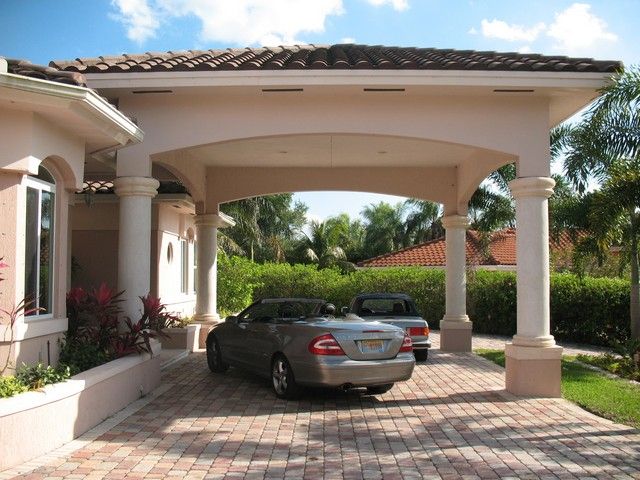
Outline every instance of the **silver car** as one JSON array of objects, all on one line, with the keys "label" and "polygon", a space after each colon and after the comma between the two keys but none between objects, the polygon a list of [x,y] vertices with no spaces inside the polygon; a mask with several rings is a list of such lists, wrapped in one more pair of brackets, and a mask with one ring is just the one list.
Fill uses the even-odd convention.
[{"label": "silver car", "polygon": [[388,323],[402,328],[412,339],[415,358],[419,361],[426,361],[431,343],[429,336],[430,331],[427,321],[421,317],[412,298],[406,294],[398,293],[368,293],[355,296],[351,301],[349,307],[342,308],[342,313],[350,320],[361,318],[368,321],[374,321]]},{"label": "silver car", "polygon": [[394,382],[410,379],[415,364],[410,337],[400,328],[382,323],[366,322],[360,319],[350,320],[336,319],[333,315],[335,307],[321,299],[283,298],[258,300],[236,316],[227,317],[224,322],[213,327],[207,338],[207,359],[209,367],[213,372],[222,373],[231,365],[245,368],[263,376],[271,378],[274,392],[279,398],[291,398],[297,394],[299,386],[337,387],[345,389],[356,387],[366,387],[369,394],[381,394],[392,388]]}]

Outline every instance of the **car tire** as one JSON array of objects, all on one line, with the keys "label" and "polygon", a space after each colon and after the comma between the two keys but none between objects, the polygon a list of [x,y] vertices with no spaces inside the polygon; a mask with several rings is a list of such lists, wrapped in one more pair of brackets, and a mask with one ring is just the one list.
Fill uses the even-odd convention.
[{"label": "car tire", "polygon": [[426,361],[428,358],[429,349],[424,349],[422,350],[414,350],[414,354],[416,361]]},{"label": "car tire", "polygon": [[284,355],[278,355],[273,358],[271,369],[271,382],[274,393],[278,398],[287,399],[295,398],[299,392],[299,389],[295,379],[293,371],[287,359]]},{"label": "car tire", "polygon": [[221,350],[218,342],[214,335],[207,342],[207,362],[209,367],[212,372],[217,373],[223,373],[227,371],[229,367],[227,363],[223,361],[222,356]]},{"label": "car tire", "polygon": [[391,384],[386,384],[374,386],[371,386],[367,387],[367,393],[371,395],[376,395],[383,394],[387,392],[393,388],[394,384],[390,383]]}]

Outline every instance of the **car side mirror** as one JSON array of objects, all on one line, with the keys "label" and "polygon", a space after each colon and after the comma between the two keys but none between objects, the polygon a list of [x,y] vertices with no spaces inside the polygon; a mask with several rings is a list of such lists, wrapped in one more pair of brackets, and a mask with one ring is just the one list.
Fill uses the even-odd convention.
[{"label": "car side mirror", "polygon": [[349,307],[345,306],[343,306],[340,311],[342,315],[346,315],[345,316],[349,313]]},{"label": "car side mirror", "polygon": [[238,322],[238,317],[232,315],[225,318],[225,322],[235,324],[239,323]]}]

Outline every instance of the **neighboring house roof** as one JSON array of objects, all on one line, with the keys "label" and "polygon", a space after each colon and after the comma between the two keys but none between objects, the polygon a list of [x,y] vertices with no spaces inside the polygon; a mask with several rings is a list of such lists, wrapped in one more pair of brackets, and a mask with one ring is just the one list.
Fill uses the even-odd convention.
[{"label": "neighboring house roof", "polygon": [[623,65],[617,61],[598,61],[588,58],[571,58],[563,56],[547,56],[536,54],[426,48],[373,46],[346,44],[332,45],[304,45],[237,49],[199,50],[156,52],[87,58],[78,58],[73,61],[52,61],[49,65],[66,71],[86,73],[159,72],[175,71],[179,72],[227,70],[312,70],[320,69],[418,70],[455,70],[581,72],[614,72]]},{"label": "neighboring house roof", "polygon": [[[472,230],[466,231],[466,251],[467,265],[512,266],[516,265],[516,229],[506,229],[489,234],[485,241],[480,232]],[[358,262],[358,266],[367,267],[416,266],[446,266],[446,252],[445,237],[427,242]],[[557,240],[550,239],[550,249],[555,250],[566,250],[572,248],[573,244],[569,233],[562,233]]]},{"label": "neighboring house roof", "polygon": [[38,65],[33,64],[26,60],[3,58],[7,63],[7,73],[56,82],[57,83],[86,87],[86,78],[81,73],[70,71],[62,71],[56,68]]}]

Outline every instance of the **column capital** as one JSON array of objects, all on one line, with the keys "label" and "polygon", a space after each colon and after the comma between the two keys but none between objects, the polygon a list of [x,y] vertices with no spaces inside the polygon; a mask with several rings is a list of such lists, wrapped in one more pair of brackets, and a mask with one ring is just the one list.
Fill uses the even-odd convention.
[{"label": "column capital", "polygon": [[157,194],[157,188],[160,186],[159,181],[154,178],[148,177],[118,177],[113,181],[115,194],[120,197],[130,196],[151,197],[155,197]]},{"label": "column capital", "polygon": [[553,193],[553,188],[555,185],[555,181],[549,177],[521,177],[508,183],[514,198],[525,197],[540,197],[549,198]]},{"label": "column capital", "polygon": [[447,216],[443,216],[441,220],[442,224],[445,229],[468,229],[470,225],[470,222],[467,216],[463,215],[451,215]]},{"label": "column capital", "polygon": [[194,220],[196,227],[207,227],[205,226],[220,228],[233,227],[235,224],[235,220],[231,217],[221,212],[217,214],[200,214],[194,216]]}]

